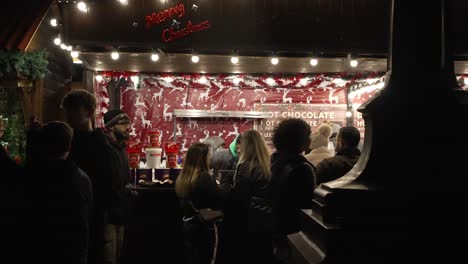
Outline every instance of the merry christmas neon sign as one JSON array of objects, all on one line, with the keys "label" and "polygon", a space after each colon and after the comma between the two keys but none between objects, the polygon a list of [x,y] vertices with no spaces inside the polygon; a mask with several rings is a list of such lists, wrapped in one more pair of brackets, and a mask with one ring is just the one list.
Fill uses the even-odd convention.
[{"label": "merry christmas neon sign", "polygon": [[202,23],[194,24],[189,20],[184,28],[179,28],[180,22],[177,22],[176,18],[182,18],[186,15],[184,4],[181,3],[179,4],[157,13],[154,12],[150,15],[146,15],[146,27],[148,31],[153,27],[161,24],[166,21],[173,21],[170,28],[163,29],[161,37],[162,41],[167,43],[183,38],[196,32],[204,31],[210,28],[211,26],[210,22],[207,20],[200,22]]}]

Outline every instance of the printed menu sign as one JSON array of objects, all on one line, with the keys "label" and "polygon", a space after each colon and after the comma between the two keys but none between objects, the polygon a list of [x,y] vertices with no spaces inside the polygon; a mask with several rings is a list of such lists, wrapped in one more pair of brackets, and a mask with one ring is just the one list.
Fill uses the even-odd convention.
[{"label": "printed menu sign", "polygon": [[342,126],[346,125],[346,104],[269,104],[254,104],[254,111],[268,112],[269,116],[265,119],[255,119],[254,125],[254,129],[260,132],[265,139],[268,145],[273,145],[272,142],[273,130],[283,119],[290,118],[300,118],[307,122],[311,127],[313,133],[319,125],[325,121],[330,121],[338,124]]}]

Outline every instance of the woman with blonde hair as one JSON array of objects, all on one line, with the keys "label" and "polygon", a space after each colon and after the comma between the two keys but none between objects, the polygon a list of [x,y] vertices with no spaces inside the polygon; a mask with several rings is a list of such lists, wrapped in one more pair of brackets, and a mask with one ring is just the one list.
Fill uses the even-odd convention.
[{"label": "woman with blonde hair", "polygon": [[186,251],[186,263],[210,263],[211,255],[211,250],[209,245],[210,235],[208,228],[199,221],[198,214],[198,210],[209,208],[219,208],[221,201],[221,193],[218,187],[209,174],[209,148],[206,144],[200,143],[194,143],[189,148],[185,157],[183,168],[176,181],[175,190],[180,202],[183,213],[183,221],[184,243]]},{"label": "woman with blonde hair", "polygon": [[[249,256],[249,260],[253,263],[271,263],[273,255],[271,231],[267,222],[268,208],[270,208],[270,193],[269,183],[271,178],[270,159],[270,151],[263,138],[260,133],[254,130],[249,130],[243,133],[240,148],[240,154],[239,161],[234,178],[234,186],[232,196],[235,201],[231,220],[228,214],[224,217],[226,221],[230,220],[235,223],[233,240],[238,241],[247,241],[243,245],[240,251],[237,244],[236,256],[239,261],[245,261],[245,256]],[[266,211],[256,211],[259,207],[266,208]]]}]

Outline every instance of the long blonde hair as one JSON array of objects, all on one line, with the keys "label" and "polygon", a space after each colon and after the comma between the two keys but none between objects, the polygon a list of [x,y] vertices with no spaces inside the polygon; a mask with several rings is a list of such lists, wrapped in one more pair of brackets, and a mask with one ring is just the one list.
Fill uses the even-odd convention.
[{"label": "long blonde hair", "polygon": [[270,151],[263,138],[260,133],[255,130],[248,130],[242,134],[241,149],[240,154],[239,163],[246,161],[250,161],[249,173],[251,173],[254,168],[255,164],[259,165],[263,176],[269,181],[271,177],[270,158]]},{"label": "long blonde hair", "polygon": [[193,143],[189,148],[186,154],[182,170],[177,178],[175,188],[177,196],[182,198],[188,196],[193,188],[193,187],[199,176],[203,172],[208,173],[209,169],[209,165],[208,160],[209,149],[207,145],[202,143]]}]

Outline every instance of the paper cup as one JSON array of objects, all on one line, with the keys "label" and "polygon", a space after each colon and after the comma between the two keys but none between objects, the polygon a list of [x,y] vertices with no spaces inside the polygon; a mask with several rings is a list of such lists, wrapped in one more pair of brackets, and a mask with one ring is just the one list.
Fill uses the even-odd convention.
[{"label": "paper cup", "polygon": [[160,168],[161,158],[162,149],[160,148],[147,148],[145,149],[146,155],[146,163],[148,168]]}]

